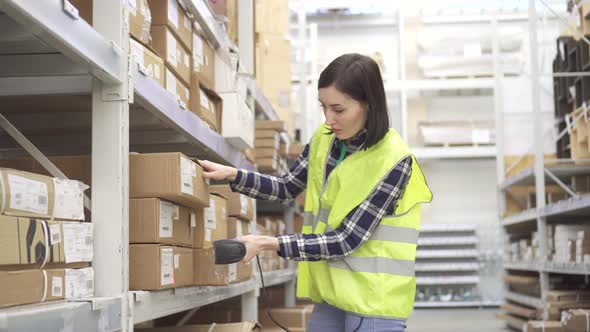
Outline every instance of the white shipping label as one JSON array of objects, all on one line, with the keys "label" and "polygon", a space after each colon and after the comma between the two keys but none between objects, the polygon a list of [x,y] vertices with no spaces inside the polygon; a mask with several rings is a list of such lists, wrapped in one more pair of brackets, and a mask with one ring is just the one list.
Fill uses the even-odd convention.
[{"label": "white shipping label", "polygon": [[66,263],[85,262],[90,262],[93,258],[93,224],[84,222],[78,223],[74,222],[62,223],[63,231],[63,236],[65,261]]},{"label": "white shipping label", "polygon": [[193,71],[198,72],[200,72],[200,65],[201,65],[203,61],[202,56],[203,58],[203,48],[201,39],[197,36],[193,34],[193,53],[192,51],[193,59]]},{"label": "white shipping label", "polygon": [[190,223],[191,227],[196,227],[196,216],[194,212],[191,212],[190,217]]},{"label": "white shipping label", "polygon": [[211,199],[210,202],[210,206],[207,208],[205,208],[205,227],[209,229],[216,229],[216,210],[215,201]]},{"label": "white shipping label", "polygon": [[60,243],[62,238],[61,229],[61,228],[60,224],[52,224],[49,226],[50,238],[50,245],[52,246]]},{"label": "white shipping label", "polygon": [[92,297],[94,293],[94,277],[93,268],[85,268],[81,269],[65,269],[65,299],[72,299],[85,298]]},{"label": "white shipping label", "polygon": [[170,70],[166,70],[166,90],[171,93],[175,96],[177,96],[176,81],[176,79]]},{"label": "white shipping label", "polygon": [[10,192],[10,208],[17,210],[41,214],[48,214],[48,203],[49,199],[47,186],[45,183],[28,179],[19,175],[8,174],[8,185]]},{"label": "white shipping label", "polygon": [[241,209],[240,214],[244,216],[248,214],[248,201],[249,201],[247,196],[240,194],[239,197],[240,197],[240,201]]},{"label": "white shipping label", "polygon": [[235,282],[237,279],[237,265],[235,262],[234,264],[230,264],[228,267],[228,274],[229,278],[228,279],[230,283]]},{"label": "white shipping label", "polygon": [[131,38],[131,42],[132,54],[138,64],[139,64],[143,67],[145,67],[145,63],[144,52],[143,47],[136,41],[132,39]]},{"label": "white shipping label", "polygon": [[61,277],[52,277],[51,290],[52,297],[62,297],[63,295],[63,278]]},{"label": "white shipping label", "polygon": [[190,99],[190,93],[188,89],[184,87],[183,88],[185,95],[185,99],[188,100]]},{"label": "white shipping label", "polygon": [[200,90],[200,103],[202,107],[208,110],[210,110],[210,102],[208,97],[206,94],[203,90]]},{"label": "white shipping label", "polygon": [[172,238],[173,234],[173,223],[175,212],[177,207],[171,203],[163,201],[160,201],[160,217],[159,215],[160,220],[159,237],[164,238]]},{"label": "white shipping label", "polygon": [[212,237],[212,233],[211,229],[207,228],[205,230],[205,241],[206,241],[210,242]]},{"label": "white shipping label", "polygon": [[175,270],[178,270],[180,267],[180,254],[176,254],[175,256],[174,254],[174,266]]},{"label": "white shipping label", "polygon": [[154,65],[154,67],[153,72],[156,79],[159,80],[161,76],[160,69],[160,67],[156,65]]},{"label": "white shipping label", "polygon": [[174,284],[173,252],[173,248],[161,248],[161,286],[170,285]]},{"label": "white shipping label", "polygon": [[185,53],[184,56],[184,62],[185,66],[190,68],[190,59],[189,55]]},{"label": "white shipping label", "polygon": [[474,129],[472,132],[472,142],[475,143],[491,143],[491,139],[490,130],[486,129]]},{"label": "white shipping label", "polygon": [[167,34],[167,59],[169,63],[177,69],[178,65],[177,48],[176,40],[172,34],[168,31]]},{"label": "white shipping label", "polygon": [[238,239],[244,235],[243,232],[242,222],[240,220],[236,220],[236,235]]},{"label": "white shipping label", "polygon": [[72,180],[66,180],[53,178],[55,194],[53,217],[57,218],[80,220],[84,220],[84,190],[88,187],[80,182]]},{"label": "white shipping label", "polygon": [[181,157],[181,192],[191,195],[194,195],[194,189],[192,168],[193,162],[185,157]]},{"label": "white shipping label", "polygon": [[177,0],[168,0],[168,19],[170,23],[172,23],[177,30],[179,26],[179,10]]},{"label": "white shipping label", "polygon": [[464,52],[464,57],[478,57],[482,55],[482,51],[481,44],[479,43],[468,43],[463,46]]},{"label": "white shipping label", "polygon": [[128,5],[129,11],[131,15],[136,16],[137,10],[137,0],[128,0]]}]

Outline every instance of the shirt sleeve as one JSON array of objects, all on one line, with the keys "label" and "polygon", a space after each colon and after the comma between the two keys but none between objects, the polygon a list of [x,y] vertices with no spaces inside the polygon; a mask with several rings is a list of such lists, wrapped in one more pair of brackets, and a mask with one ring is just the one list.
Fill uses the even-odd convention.
[{"label": "shirt sleeve", "polygon": [[256,199],[286,202],[294,199],[306,188],[309,160],[309,143],[302,153],[291,167],[287,173],[281,176],[272,176],[242,169],[238,170],[236,178],[230,185],[233,191],[241,193]]},{"label": "shirt sleeve", "polygon": [[399,200],[402,196],[411,175],[412,165],[412,157],[407,157],[392,169],[382,182],[377,184],[368,197],[348,214],[336,230],[322,234],[295,234],[279,236],[279,255],[284,258],[300,261],[313,261],[337,259],[349,255],[367,241],[384,216],[393,214]]}]

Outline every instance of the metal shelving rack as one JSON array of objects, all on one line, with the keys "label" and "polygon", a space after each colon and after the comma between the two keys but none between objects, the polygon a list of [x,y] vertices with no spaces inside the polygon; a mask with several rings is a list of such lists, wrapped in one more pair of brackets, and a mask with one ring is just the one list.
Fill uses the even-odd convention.
[{"label": "metal shelving rack", "polygon": [[[176,99],[141,72],[128,55],[127,2],[118,0],[93,1],[93,27],[83,21],[68,1],[60,0],[33,1],[23,0],[2,0],[0,7],[0,96],[10,98],[26,98],[34,101],[55,98],[63,103],[63,108],[58,112],[43,104],[36,105],[43,113],[4,108],[0,118],[0,126],[16,140],[18,146],[6,141],[0,144],[2,158],[22,156],[21,147],[50,170],[54,176],[64,176],[43,154],[92,154],[92,178],[101,180],[92,183],[91,209],[94,226],[94,245],[95,297],[77,302],[46,303],[0,309],[1,328],[29,330],[39,326],[57,330],[84,326],[84,331],[133,331],[134,324],[237,296],[242,296],[242,319],[257,320],[257,300],[260,284],[257,278],[233,285],[218,287],[191,287],[159,291],[129,291],[128,214],[129,151],[147,152],[180,151],[192,156],[250,169],[255,169],[241,153],[218,134],[208,129],[198,117],[180,107]],[[235,47],[224,32],[220,30],[205,0],[184,0],[183,4],[201,26],[221,57],[226,58]],[[295,272],[292,266],[289,270],[266,273],[265,280],[268,285],[287,284],[287,305],[294,305]],[[253,81],[250,91],[268,119],[277,116]],[[252,0],[240,1],[240,26],[253,21]],[[248,38],[241,38],[240,47],[244,59],[253,69],[253,56],[244,50],[254,48],[252,35],[248,46]],[[39,128],[48,128],[64,134],[52,136],[26,133]],[[283,208],[288,231],[293,231],[293,208]],[[10,54],[5,47],[17,47],[28,56]]]},{"label": "metal shelving rack", "polygon": [[[534,166],[506,179],[503,161],[504,157],[502,147],[498,146],[497,178],[500,201],[499,212],[500,216],[504,214],[503,198],[506,190],[513,186],[520,185],[535,185],[536,207],[504,218],[500,217],[500,221],[507,235],[515,228],[519,229],[537,230],[539,238],[540,261],[504,262],[503,267],[507,270],[537,272],[540,278],[541,298],[534,297],[505,290],[505,299],[514,302],[536,308],[544,308],[543,300],[549,289],[549,273],[590,275],[590,264],[564,263],[547,261],[548,243],[546,228],[549,222],[565,217],[588,216],[590,212],[590,195],[580,195],[571,191],[562,181],[572,176],[590,173],[590,167],[579,165],[569,165],[545,166],[543,146],[544,133],[542,128],[539,78],[548,74],[539,73],[539,42],[537,38],[537,23],[538,19],[537,8],[539,3],[546,7],[561,20],[566,21],[549,7],[550,3],[543,0],[529,0],[529,11],[528,18],[529,26],[530,60],[531,65],[529,77],[531,82],[532,94],[532,106],[534,121],[534,139],[532,149],[535,157]],[[558,184],[571,196],[567,199],[548,205],[545,199],[545,185],[552,182]],[[501,123],[501,110],[496,110],[497,123]],[[498,138],[502,140],[502,127],[498,126]]]}]

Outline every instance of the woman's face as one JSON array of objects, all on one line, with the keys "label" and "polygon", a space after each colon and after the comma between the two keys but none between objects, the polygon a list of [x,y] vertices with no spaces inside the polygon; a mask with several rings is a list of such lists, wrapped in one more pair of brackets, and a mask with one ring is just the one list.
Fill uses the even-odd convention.
[{"label": "woman's face", "polygon": [[341,140],[345,140],[355,136],[358,132],[364,128],[367,120],[367,108],[361,103],[347,95],[338,91],[333,85],[328,87],[319,89],[319,99],[326,119],[326,123],[334,133],[337,138]]}]

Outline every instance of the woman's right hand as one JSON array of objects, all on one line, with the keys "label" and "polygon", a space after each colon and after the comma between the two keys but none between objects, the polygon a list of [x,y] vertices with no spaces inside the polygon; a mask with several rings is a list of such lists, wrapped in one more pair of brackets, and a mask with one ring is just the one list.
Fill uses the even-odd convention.
[{"label": "woman's right hand", "polygon": [[202,166],[204,170],[203,177],[207,179],[220,180],[224,180],[226,179],[233,182],[236,178],[237,174],[237,169],[232,167],[223,165],[205,160],[199,160],[198,164]]}]

